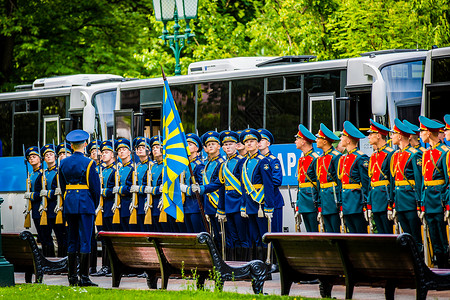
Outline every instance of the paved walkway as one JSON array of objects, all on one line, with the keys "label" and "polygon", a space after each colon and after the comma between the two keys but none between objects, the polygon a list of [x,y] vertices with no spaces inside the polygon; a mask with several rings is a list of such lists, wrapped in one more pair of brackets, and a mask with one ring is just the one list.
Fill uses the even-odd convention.
[{"label": "paved walkway", "polygon": [[[376,300],[380,299],[384,299],[384,288],[355,287],[353,299],[367,300],[372,299]],[[317,284],[313,285],[307,284],[293,284],[291,289],[290,296],[298,296],[316,298],[320,298],[319,288]],[[237,282],[226,282],[224,286],[224,290],[230,292],[236,292],[244,294],[253,294],[250,281],[239,281]],[[144,290],[148,289],[145,278],[126,278],[121,279],[120,289],[137,289]],[[195,281],[178,279],[169,279],[168,290],[178,290],[195,289]],[[264,288],[264,292],[269,294],[280,295],[280,279],[279,274],[273,274],[273,279],[265,282]],[[67,276],[59,275],[44,275],[44,283],[48,285],[59,285],[68,286]],[[397,289],[395,295],[397,300],[407,300],[415,298],[415,290],[409,289]],[[428,294],[428,299],[440,299],[438,300],[450,299],[450,291],[430,291]],[[91,277],[91,280],[99,285],[99,287],[108,288],[112,288],[111,277]],[[345,286],[334,286],[332,294],[332,298],[345,299]],[[15,273],[15,280],[16,284],[21,284],[25,283],[24,273]],[[214,287],[212,281],[206,281],[206,287],[212,290]],[[158,289],[160,286],[160,281],[158,281]]]}]

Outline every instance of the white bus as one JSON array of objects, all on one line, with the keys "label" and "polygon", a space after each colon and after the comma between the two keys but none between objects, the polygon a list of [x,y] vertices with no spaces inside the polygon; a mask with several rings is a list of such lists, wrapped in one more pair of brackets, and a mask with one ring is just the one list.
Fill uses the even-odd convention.
[{"label": "white bus", "polygon": [[[418,116],[422,114],[439,119],[449,110],[444,98],[450,89],[450,48],[428,50],[389,50],[366,53],[354,58],[324,61],[314,61],[314,57],[306,56],[263,58],[238,58],[194,63],[190,65],[188,75],[172,77],[168,79],[185,131],[202,133],[211,130],[258,128],[266,128],[273,133],[276,142],[270,149],[281,161],[284,176],[282,190],[285,202],[283,227],[286,231],[294,229],[293,213],[288,192],[290,186],[292,201],[296,201],[296,165],[301,153],[295,149],[293,136],[299,123],[306,125],[313,133],[317,132],[320,123],[324,123],[334,131],[341,130],[344,120],[350,120],[363,131],[368,129],[370,117],[390,127],[395,117],[418,124]],[[29,146],[62,141],[70,130],[81,128],[102,139],[110,139],[112,135],[128,138],[146,134],[150,136],[157,134],[160,129],[163,82],[161,78],[133,80],[111,75],[73,75],[60,77],[38,79],[31,85],[18,87],[17,92],[0,93],[0,133],[3,157],[0,157],[0,195],[5,201],[2,207],[2,222],[6,231],[19,231],[23,229],[23,217],[25,182],[26,173],[22,155],[22,145]],[[361,140],[361,149],[368,153],[372,152],[366,140]]]}]

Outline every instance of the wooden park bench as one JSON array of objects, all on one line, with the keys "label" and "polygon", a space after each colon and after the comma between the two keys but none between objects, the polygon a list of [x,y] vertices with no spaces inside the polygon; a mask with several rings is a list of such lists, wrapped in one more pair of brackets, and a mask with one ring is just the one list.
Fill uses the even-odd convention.
[{"label": "wooden park bench", "polygon": [[2,233],[2,244],[3,254],[7,261],[14,265],[14,272],[25,272],[25,283],[31,283],[32,279],[32,274],[35,274],[35,283],[42,283],[44,274],[59,274],[67,271],[67,257],[61,258],[48,258],[44,257],[40,249],[39,249],[35,239],[31,232],[27,231],[24,231],[20,233]]},{"label": "wooden park bench", "polygon": [[210,277],[216,279],[216,287],[221,289],[224,281],[247,279],[252,279],[252,288],[256,294],[262,293],[264,282],[268,276],[268,266],[263,262],[259,260],[248,262],[227,262],[223,261],[209,234],[204,232],[196,234],[160,233],[114,232],[99,232],[98,237],[105,242],[111,263],[112,275],[112,287],[119,287],[122,275],[128,273],[136,273],[144,271],[147,273],[147,286],[155,290],[158,277],[161,277],[161,288],[166,290],[169,277],[184,275],[186,277],[190,276],[197,279],[197,287],[202,288],[206,279]]},{"label": "wooden park bench", "polygon": [[346,299],[352,299],[354,286],[385,286],[385,299],[394,299],[395,288],[416,288],[416,299],[426,299],[428,290],[450,290],[450,270],[434,269],[428,268],[413,239],[409,234],[396,235],[338,234],[329,234],[297,233],[293,234],[273,233],[266,233],[263,238],[264,242],[272,243],[279,265],[281,284],[281,295],[288,295],[292,284],[295,282],[319,279],[321,283],[321,297],[331,297],[332,284],[346,284]]}]

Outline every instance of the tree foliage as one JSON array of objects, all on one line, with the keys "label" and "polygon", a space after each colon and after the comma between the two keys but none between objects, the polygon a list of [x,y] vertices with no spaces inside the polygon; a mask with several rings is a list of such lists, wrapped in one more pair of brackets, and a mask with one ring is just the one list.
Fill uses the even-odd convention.
[{"label": "tree foliage", "polygon": [[[190,24],[196,36],[182,51],[182,73],[186,75],[189,62],[243,56],[315,55],[320,60],[355,56],[367,51],[396,48],[421,48],[428,49],[433,45],[450,46],[450,10],[447,0],[279,0],[200,0],[198,18]],[[8,90],[15,84],[32,81],[41,77],[82,73],[111,73],[131,77],[143,77],[160,76],[160,64],[164,65],[169,75],[173,72],[175,61],[172,51],[159,39],[163,26],[154,19],[152,0],[7,0],[0,3],[0,90]],[[173,24],[169,22],[167,27],[171,32]],[[184,21],[180,22],[184,29]]]}]

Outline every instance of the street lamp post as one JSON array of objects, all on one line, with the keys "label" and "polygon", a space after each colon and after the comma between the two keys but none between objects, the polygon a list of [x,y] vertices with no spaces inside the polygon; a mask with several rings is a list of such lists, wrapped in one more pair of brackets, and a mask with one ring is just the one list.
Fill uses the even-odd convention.
[{"label": "street lamp post", "polygon": [[[164,27],[161,38],[166,46],[169,41],[169,45],[173,52],[176,60],[175,69],[175,75],[181,75],[181,68],[180,59],[181,51],[185,45],[190,43],[190,39],[196,35],[191,32],[189,25],[190,20],[197,18],[198,0],[153,0],[155,15],[157,21],[163,22]],[[186,19],[186,27],[182,35],[179,31],[181,27],[178,23],[179,19]],[[169,35],[167,28],[167,23],[170,21],[174,21],[173,31],[173,35]]]}]

